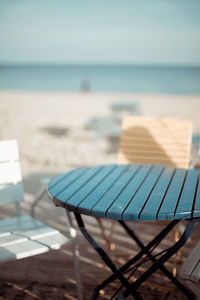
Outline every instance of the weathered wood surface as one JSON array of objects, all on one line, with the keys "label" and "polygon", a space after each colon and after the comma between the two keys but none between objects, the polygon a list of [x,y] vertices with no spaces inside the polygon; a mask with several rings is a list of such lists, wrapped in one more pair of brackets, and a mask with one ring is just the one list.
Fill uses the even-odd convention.
[{"label": "weathered wood surface", "polygon": [[132,164],[134,165],[108,165],[89,168],[81,168],[68,173],[61,176],[50,184],[48,188],[50,194],[53,198],[55,203],[60,206],[79,213],[103,218],[118,219],[133,221],[137,220],[148,221],[180,219],[187,219],[195,217],[200,217],[200,194],[198,190],[200,185],[199,170],[195,169],[186,170],[174,168],[170,166],[146,165]]}]

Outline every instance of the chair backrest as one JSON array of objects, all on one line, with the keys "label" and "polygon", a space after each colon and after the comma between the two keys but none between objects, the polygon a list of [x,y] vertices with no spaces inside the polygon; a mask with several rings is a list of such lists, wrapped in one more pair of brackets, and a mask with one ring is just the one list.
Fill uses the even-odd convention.
[{"label": "chair backrest", "polygon": [[21,171],[19,160],[18,148],[16,140],[7,140],[3,141],[0,141],[0,206],[12,203],[18,203],[24,200],[24,193],[22,180]]},{"label": "chair backrest", "polygon": [[127,116],[122,122],[122,130],[117,158],[117,163],[121,164],[126,163],[144,163],[170,165],[182,168],[188,168],[190,162],[192,134],[192,125],[190,121],[183,119],[169,118],[134,116]]}]

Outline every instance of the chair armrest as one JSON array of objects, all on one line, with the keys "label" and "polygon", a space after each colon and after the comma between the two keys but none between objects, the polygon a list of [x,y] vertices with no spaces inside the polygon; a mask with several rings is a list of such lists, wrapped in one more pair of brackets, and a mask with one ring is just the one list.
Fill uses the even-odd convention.
[{"label": "chair armrest", "polygon": [[47,191],[47,187],[48,183],[52,180],[49,178],[44,178],[42,179],[41,180],[41,187],[40,189],[35,196],[32,204],[31,207],[30,213],[32,217],[34,217],[35,209],[35,208],[38,203],[43,197]]}]

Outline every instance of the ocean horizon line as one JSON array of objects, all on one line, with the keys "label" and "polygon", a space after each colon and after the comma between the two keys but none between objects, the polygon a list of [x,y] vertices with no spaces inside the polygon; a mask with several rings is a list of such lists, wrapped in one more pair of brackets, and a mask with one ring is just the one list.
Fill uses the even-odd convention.
[{"label": "ocean horizon line", "polygon": [[172,64],[164,63],[105,63],[94,63],[72,62],[67,63],[49,62],[50,63],[42,62],[37,62],[33,63],[29,62],[1,62],[0,60],[0,67],[65,67],[69,66],[76,67],[82,66],[83,68],[84,66],[91,67],[122,67],[131,68],[135,67],[142,68],[189,68],[195,68],[199,69],[200,67],[200,63],[199,65],[193,64],[176,64],[170,63]]},{"label": "ocean horizon line", "polygon": [[26,65],[0,65],[0,88],[10,89],[37,90],[67,90],[76,91],[80,90],[103,91],[107,92],[110,91],[141,93],[155,93],[196,94],[200,94],[200,67],[173,66],[149,65],[106,65],[100,64],[96,65],[92,64],[78,64],[56,65]]}]

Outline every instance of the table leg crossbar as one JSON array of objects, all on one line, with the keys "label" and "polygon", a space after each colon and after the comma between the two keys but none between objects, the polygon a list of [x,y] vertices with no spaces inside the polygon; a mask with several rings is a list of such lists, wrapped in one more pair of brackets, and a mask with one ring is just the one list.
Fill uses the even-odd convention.
[{"label": "table leg crossbar", "polygon": [[[142,249],[140,253],[143,252],[151,259],[154,264],[145,272],[132,284],[132,288],[136,289],[146,280],[159,268],[177,287],[190,299],[195,299],[188,289],[185,288],[178,279],[174,277],[171,272],[168,271],[163,264],[172,256],[183,246],[190,236],[191,233],[194,225],[192,221],[188,223],[184,232],[180,238],[172,247],[168,248],[162,256],[158,259],[157,259],[152,255],[150,251],[146,249],[147,247],[145,247],[135,234],[123,221],[119,221],[119,222],[130,236],[134,239],[141,249]],[[177,220],[174,220],[163,230],[158,234],[154,240],[147,245],[151,244],[152,247],[155,244],[159,244],[164,238],[167,234],[178,222]],[[128,291],[125,291],[123,296],[127,297],[129,293]]]},{"label": "table leg crossbar", "polygon": [[[191,233],[193,228],[193,222],[188,222],[188,223],[184,232],[178,241],[171,247],[167,249],[162,254],[158,259],[152,254],[152,250],[159,244],[178,222],[179,221],[175,220],[170,223],[150,242],[145,246],[132,230],[123,221],[119,221],[120,224],[125,230],[128,234],[138,245],[141,249],[140,252],[131,259],[121,267],[118,269],[109,257],[88,232],[85,227],[84,223],[80,214],[74,213],[76,219],[79,227],[82,233],[87,240],[100,256],[107,266],[112,270],[113,274],[96,287],[92,299],[97,299],[99,294],[100,290],[104,289],[107,285],[116,279],[119,279],[121,283],[121,286],[119,290],[125,287],[125,291],[116,299],[122,299],[126,298],[130,294],[136,299],[142,299],[138,292],[136,291],[142,283],[148,279],[158,268],[190,299],[195,299],[193,295],[165,268],[163,264],[185,244]],[[145,254],[154,264],[146,270],[134,283],[130,283],[128,280],[130,276],[127,279],[122,273],[125,272],[139,260]]]},{"label": "table leg crossbar", "polygon": [[[152,252],[147,249],[153,246],[157,246],[161,241],[175,225],[180,221],[176,220],[175,220],[169,224],[165,229],[161,231],[153,241],[149,243],[149,247],[145,246],[141,241],[136,235],[133,230],[130,229],[124,221],[119,221],[120,224],[125,230],[132,239],[134,239],[138,246],[142,249],[142,254],[144,251],[146,255],[151,259],[153,263],[157,263],[157,259],[150,253]],[[181,284],[179,280],[178,281],[176,277],[174,277],[172,273],[168,271],[168,270],[164,265],[160,265],[160,269],[171,281],[189,297],[191,297],[191,293],[186,289],[184,285]],[[172,253],[170,257],[176,252],[177,252],[180,247],[182,247],[182,245],[175,247],[175,244],[174,246],[174,251],[176,251]],[[189,235],[185,233],[183,240],[183,244],[186,242],[189,236],[186,235]],[[193,229],[193,223],[189,223],[191,224],[191,229],[188,229],[189,231]],[[172,251],[172,246],[171,249],[168,249],[169,253]]]}]

